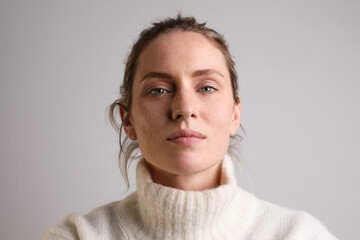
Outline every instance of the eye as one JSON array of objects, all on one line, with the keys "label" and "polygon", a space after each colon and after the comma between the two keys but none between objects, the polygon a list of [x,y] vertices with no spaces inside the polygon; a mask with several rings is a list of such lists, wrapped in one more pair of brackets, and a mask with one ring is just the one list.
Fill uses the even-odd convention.
[{"label": "eye", "polygon": [[149,91],[149,93],[153,95],[161,95],[167,93],[168,93],[170,92],[162,88],[156,88]]},{"label": "eye", "polygon": [[215,91],[215,88],[210,86],[206,86],[199,89],[201,90],[199,91],[207,93],[211,93]]}]

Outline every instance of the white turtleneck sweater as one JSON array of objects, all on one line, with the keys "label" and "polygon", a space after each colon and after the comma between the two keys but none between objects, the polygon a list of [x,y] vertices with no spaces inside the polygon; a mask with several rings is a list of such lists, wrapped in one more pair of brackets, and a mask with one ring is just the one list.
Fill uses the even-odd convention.
[{"label": "white turtleneck sweater", "polygon": [[42,240],[56,239],[110,240],[121,239],[207,239],[272,240],[331,240],[335,239],[320,222],[305,212],[298,212],[280,207],[258,199],[251,194],[237,187],[233,171],[233,166],[230,158],[226,155],[222,163],[221,182],[220,186],[214,189],[199,191],[185,191],[163,186],[153,182],[144,160],[139,161],[137,168],[137,191],[131,194],[123,200],[111,203],[95,209],[87,215],[70,214],[53,227],[47,230]]}]

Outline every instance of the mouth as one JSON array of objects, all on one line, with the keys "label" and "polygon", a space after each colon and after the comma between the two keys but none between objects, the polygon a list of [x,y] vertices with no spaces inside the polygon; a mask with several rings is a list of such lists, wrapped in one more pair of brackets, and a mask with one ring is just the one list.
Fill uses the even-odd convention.
[{"label": "mouth", "polygon": [[195,144],[200,142],[206,138],[202,133],[189,129],[185,130],[178,130],[171,134],[167,139],[167,140],[177,144],[186,145],[190,145]]}]

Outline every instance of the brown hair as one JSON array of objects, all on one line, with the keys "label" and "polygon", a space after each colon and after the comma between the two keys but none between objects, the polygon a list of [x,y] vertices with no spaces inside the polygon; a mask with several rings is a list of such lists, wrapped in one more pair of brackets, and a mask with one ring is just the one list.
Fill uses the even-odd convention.
[{"label": "brown hair", "polygon": [[[233,98],[236,103],[238,102],[238,92],[237,73],[235,69],[235,64],[229,52],[227,44],[223,36],[212,29],[205,26],[207,23],[198,23],[194,17],[183,17],[179,14],[176,18],[169,18],[153,23],[151,27],[145,29],[140,33],[139,37],[133,46],[130,53],[127,58],[123,82],[120,88],[120,93],[121,97],[112,103],[109,108],[109,115],[111,124],[119,133],[119,141],[120,149],[118,158],[120,169],[128,187],[129,187],[128,172],[129,160],[134,150],[138,148],[137,141],[130,141],[126,135],[123,140],[122,123],[120,125],[115,119],[115,112],[120,107],[124,109],[128,114],[130,112],[132,99],[132,90],[134,77],[137,69],[138,61],[139,57],[145,48],[149,43],[161,34],[168,33],[175,31],[183,31],[199,33],[205,37],[217,47],[222,53],[225,59],[229,73],[232,87]],[[236,158],[237,158],[233,151],[229,149],[235,146],[232,144],[229,148],[228,152]],[[234,135],[242,141],[242,137],[238,135]],[[240,126],[242,130],[246,134],[241,124]],[[130,115],[126,114],[125,119]],[[132,157],[132,160],[139,157]],[[121,161],[122,154],[124,159]]]}]

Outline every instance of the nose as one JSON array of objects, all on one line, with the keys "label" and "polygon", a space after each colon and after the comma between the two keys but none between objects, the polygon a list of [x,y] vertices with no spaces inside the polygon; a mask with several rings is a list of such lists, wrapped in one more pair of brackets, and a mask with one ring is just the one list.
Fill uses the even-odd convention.
[{"label": "nose", "polygon": [[173,120],[187,120],[191,118],[197,119],[198,115],[196,100],[196,96],[191,92],[193,91],[184,89],[179,91],[174,95],[172,105],[172,111],[171,115]]}]

